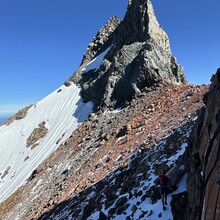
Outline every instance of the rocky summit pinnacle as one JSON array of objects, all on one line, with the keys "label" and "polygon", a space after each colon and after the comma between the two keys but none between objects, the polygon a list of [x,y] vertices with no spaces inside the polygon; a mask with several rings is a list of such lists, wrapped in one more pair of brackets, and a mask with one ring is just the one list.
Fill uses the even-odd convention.
[{"label": "rocky summit pinnacle", "polygon": [[108,20],[108,21],[97,33],[96,35],[91,41],[88,46],[87,50],[83,57],[83,59],[81,65],[84,63],[91,61],[94,57],[98,56],[100,53],[104,52],[107,48],[111,46],[112,41],[113,33],[115,29],[121,21],[118,17],[114,16]]},{"label": "rocky summit pinnacle", "polygon": [[70,79],[82,87],[82,95],[85,101],[93,101],[95,104],[95,111],[101,107],[114,108],[124,107],[135,97],[146,91],[151,90],[162,83],[169,83],[174,84],[187,83],[182,67],[176,63],[176,59],[171,55],[169,40],[166,33],[163,30],[156,19],[152,5],[149,0],[136,0],[129,2],[126,14],[122,21],[115,17],[109,20],[105,26],[99,31],[94,39],[90,43],[81,65]]},{"label": "rocky summit pinnacle", "polygon": [[144,42],[150,39],[154,39],[156,43],[169,53],[170,53],[170,47],[169,40],[166,33],[163,30],[159,24],[156,17],[154,13],[153,7],[150,1],[146,0],[136,0],[138,1],[133,1],[129,2],[128,8],[124,19],[123,20],[116,37],[116,42],[122,46],[125,45],[129,45],[135,42]]}]

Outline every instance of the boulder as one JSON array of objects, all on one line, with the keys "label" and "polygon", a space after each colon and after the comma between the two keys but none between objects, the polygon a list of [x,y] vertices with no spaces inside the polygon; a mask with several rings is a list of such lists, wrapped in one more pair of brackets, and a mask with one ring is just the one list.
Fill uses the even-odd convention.
[{"label": "boulder", "polygon": [[184,174],[185,173],[185,169],[184,165],[178,165],[180,166],[175,166],[168,171],[166,175],[169,177],[170,181],[170,185],[172,186],[177,184],[180,180]]},{"label": "boulder", "polygon": [[100,210],[99,216],[99,220],[107,220],[107,216],[101,211]]},{"label": "boulder", "polygon": [[186,211],[188,200],[188,193],[186,191],[176,194],[172,195],[171,199],[171,203],[170,203],[173,216],[173,219],[176,220],[183,220],[185,219],[185,215],[184,217]]}]

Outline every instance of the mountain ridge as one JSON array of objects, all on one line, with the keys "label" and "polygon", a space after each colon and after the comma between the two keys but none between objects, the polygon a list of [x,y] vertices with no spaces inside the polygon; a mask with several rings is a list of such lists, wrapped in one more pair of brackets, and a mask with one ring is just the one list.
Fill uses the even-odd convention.
[{"label": "mountain ridge", "polygon": [[[216,173],[206,175],[207,170],[211,167],[208,155],[214,158],[214,165],[218,164],[218,158],[213,157],[212,146],[214,152],[218,152],[218,131],[219,111],[214,100],[218,98],[219,70],[213,78],[211,86],[208,93],[208,85],[192,85],[188,84],[181,67],[171,53],[168,37],[159,24],[154,14],[152,5],[149,0],[129,0],[127,12],[123,21],[113,16],[100,30],[90,43],[79,68],[62,86],[40,102],[19,112],[0,128],[1,145],[6,147],[0,149],[4,153],[0,185],[6,183],[2,202],[0,206],[0,218],[5,220],[20,219],[24,220],[49,219],[57,220],[62,219],[104,219],[146,219],[153,220],[158,218],[166,220],[171,218],[192,220],[206,215],[208,220],[219,214],[215,212],[217,206],[218,196],[210,215],[206,209],[202,210],[203,201],[208,208],[210,188],[197,187],[207,183],[216,188],[219,180],[212,181]],[[161,170],[165,170],[171,181],[172,189],[169,193],[167,210],[163,213],[159,189],[154,185]],[[36,157],[41,158],[36,165],[31,163],[35,160],[30,153],[37,152],[44,150],[45,154],[39,153]],[[17,177],[23,181],[10,191],[10,185]],[[5,149],[15,151],[7,154],[19,158],[16,162],[7,156]],[[25,167],[29,172],[22,179],[23,171],[19,173],[20,167]],[[11,147],[7,144],[13,142],[12,137],[17,135],[18,139]],[[201,136],[207,145],[200,144]],[[196,187],[191,187],[192,182],[197,182]],[[29,162],[32,169],[27,167]],[[194,180],[193,175],[199,178]],[[205,158],[203,152],[207,152]],[[211,108],[215,109],[213,114]]]},{"label": "mountain ridge", "polygon": [[[96,69],[90,69],[86,72],[86,68],[88,62],[84,62],[73,75],[69,80],[81,86],[82,90],[81,96],[87,101],[93,101],[95,111],[101,108],[110,108],[114,109],[126,106],[130,103],[132,99],[145,90],[151,90],[152,87],[157,86],[162,82],[167,83],[186,83],[187,81],[184,75],[182,67],[176,63],[176,59],[172,56],[168,37],[159,24],[154,14],[154,10],[150,1],[137,0],[129,3],[124,19],[120,22],[116,19],[110,19],[107,23],[95,37],[90,44],[100,45],[99,52],[107,51],[100,66]],[[87,54],[96,54],[97,47],[88,47]],[[95,57],[90,56],[89,63],[94,61]],[[104,35],[104,43],[102,38],[100,39],[99,35]],[[113,32],[108,30],[114,30]],[[107,45],[109,46],[107,50]]]}]

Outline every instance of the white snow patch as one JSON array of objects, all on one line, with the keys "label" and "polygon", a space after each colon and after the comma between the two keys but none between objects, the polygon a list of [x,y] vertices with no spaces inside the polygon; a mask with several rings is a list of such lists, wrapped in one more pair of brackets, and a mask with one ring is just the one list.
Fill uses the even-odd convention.
[{"label": "white snow patch", "polygon": [[[144,202],[141,201],[141,197],[137,197],[133,196],[132,198],[128,200],[126,204],[129,204],[129,206],[122,214],[111,217],[111,219],[118,220],[125,219],[129,216],[132,216],[132,219],[155,220],[155,219],[166,220],[170,220],[174,218],[172,214],[170,205],[171,199],[173,194],[182,193],[180,192],[186,191],[186,182],[187,174],[184,174],[180,181],[177,185],[178,187],[176,191],[170,194],[168,194],[167,199],[168,204],[165,211],[163,209],[162,202],[163,201],[159,200],[153,205],[150,198],[146,198]],[[148,181],[142,181],[138,190],[143,192],[143,194],[147,191],[153,186],[155,185],[155,181],[158,177],[154,172],[153,168],[156,161],[152,160],[153,161],[145,164],[149,166],[148,172],[149,176]],[[169,165],[174,164],[177,159],[184,153],[187,143],[183,143],[180,147],[176,154],[167,159]],[[162,139],[157,145],[154,150],[150,150],[147,155],[152,157],[157,155],[157,152],[161,150],[164,146],[166,142]],[[124,194],[119,196],[111,206],[107,208],[104,205],[101,210],[107,217],[110,209],[115,208],[117,200],[121,198],[126,196],[128,199],[129,195],[128,194]],[[99,218],[99,211],[95,211],[90,217],[89,220],[95,220]],[[138,147],[133,154],[129,159],[136,157],[139,151]],[[132,195],[135,195],[135,191],[138,188],[134,188],[131,192]],[[133,214],[134,206],[136,205],[137,209]],[[121,172],[119,171],[113,173],[116,175]],[[181,166],[180,169],[184,168],[184,166]],[[187,136],[188,132],[184,135]],[[118,195],[118,191],[116,194]],[[135,176],[138,177],[139,175]],[[142,218],[139,217],[142,216]]]},{"label": "white snow patch", "polygon": [[85,68],[83,69],[86,73],[87,72],[91,70],[95,70],[99,69],[100,66],[102,62],[104,57],[110,49],[110,46],[109,48],[104,51],[104,52],[100,54],[87,64]]},{"label": "white snow patch", "polygon": [[185,173],[181,179],[177,186],[178,186],[178,189],[174,192],[176,193],[172,193],[175,194],[180,193],[186,191],[187,190],[187,186],[186,182],[187,178],[187,174]]},{"label": "white snow patch", "polygon": [[179,156],[183,155],[185,151],[187,146],[188,146],[187,143],[183,143],[180,148],[175,155],[174,155],[169,158],[169,163],[168,161],[167,165],[170,166],[179,158]]}]

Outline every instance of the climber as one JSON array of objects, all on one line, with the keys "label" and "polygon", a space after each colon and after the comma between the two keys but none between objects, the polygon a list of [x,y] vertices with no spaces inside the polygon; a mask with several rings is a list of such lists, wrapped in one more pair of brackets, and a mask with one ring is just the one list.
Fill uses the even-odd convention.
[{"label": "climber", "polygon": [[167,205],[167,195],[168,189],[169,179],[166,175],[166,172],[163,170],[157,181],[157,185],[159,185],[160,189],[161,198],[162,200],[163,210],[167,210],[166,209],[165,205]]}]

